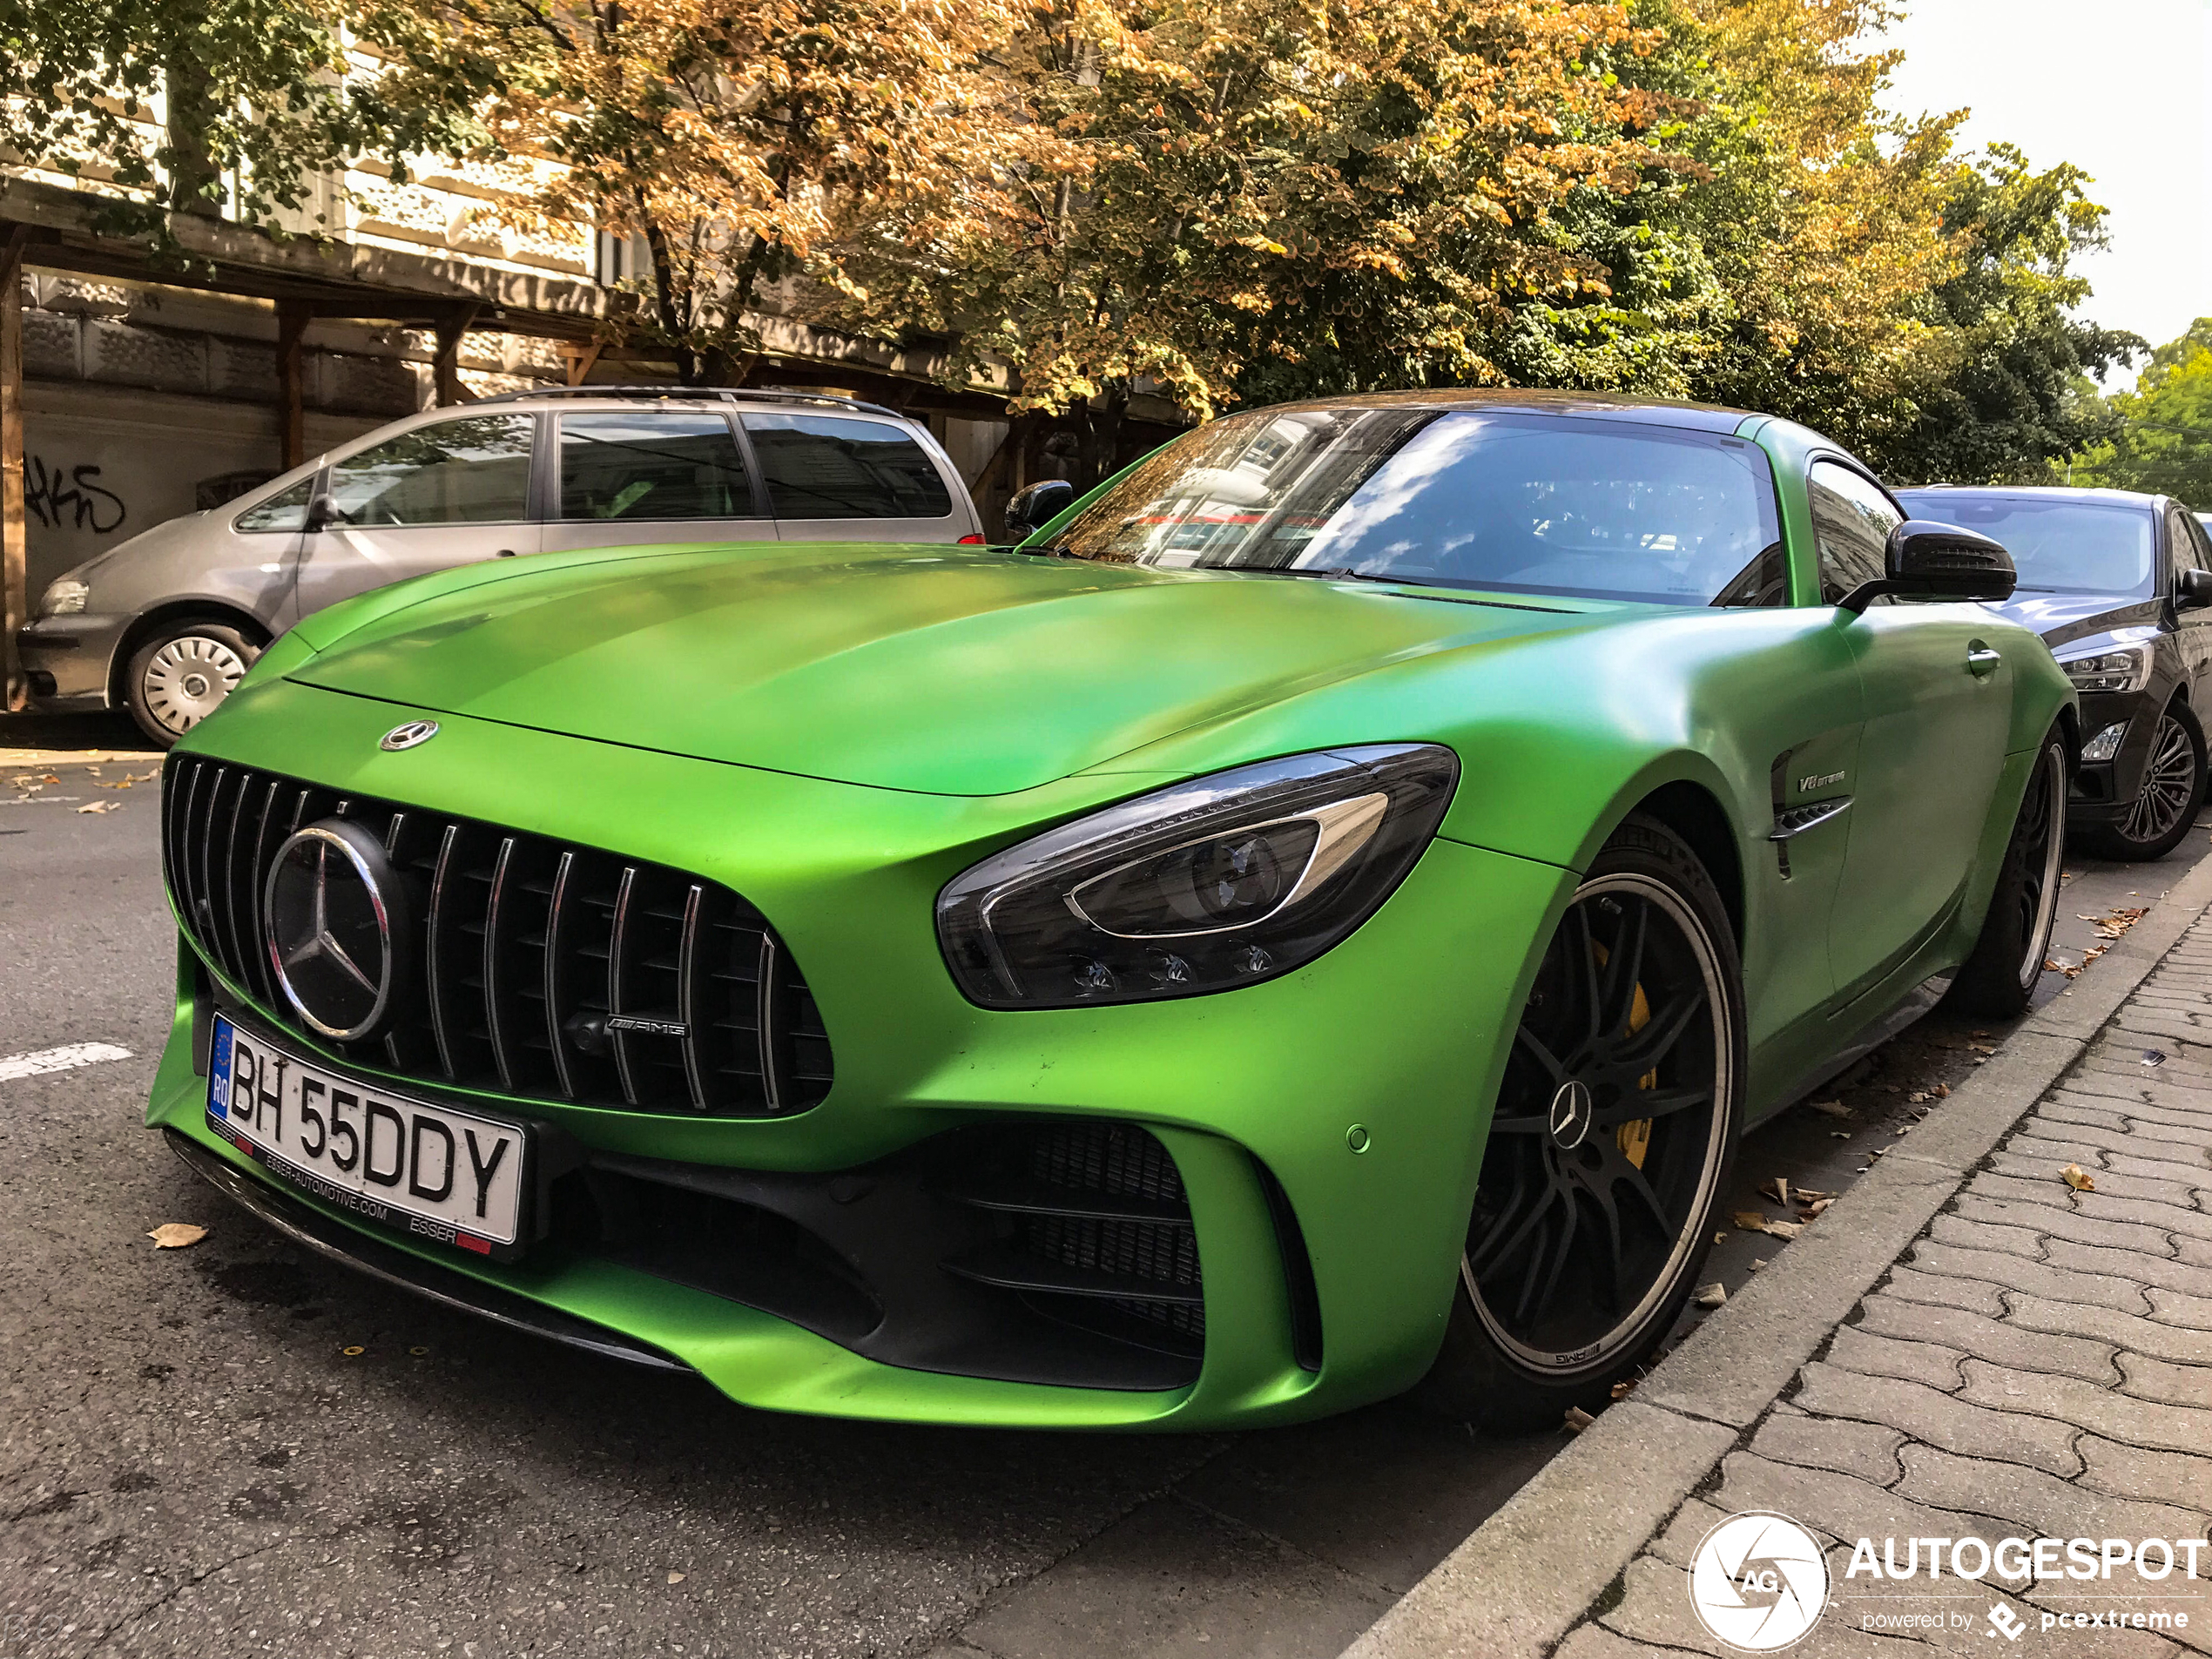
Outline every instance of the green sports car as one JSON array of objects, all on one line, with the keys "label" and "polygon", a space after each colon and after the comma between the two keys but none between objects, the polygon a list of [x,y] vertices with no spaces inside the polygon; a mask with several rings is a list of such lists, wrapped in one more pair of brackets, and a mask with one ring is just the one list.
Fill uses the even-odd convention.
[{"label": "green sports car", "polygon": [[1942,990],[1979,1011],[2019,1011],[2040,973],[2056,892],[2076,707],[2042,642],[1976,603],[2011,590],[2005,550],[1971,531],[1907,519],[1865,469],[1811,431],[1757,415],[1583,396],[1452,392],[1325,401],[1236,415],[1188,433],[1061,512],[1018,548],[665,545],[485,563],[374,591],[300,622],[167,762],[165,860],[180,934],[178,1014],[148,1114],[192,1166],[293,1239],[450,1304],[640,1365],[692,1369],[747,1405],[860,1417],[1047,1426],[1200,1428],[1312,1417],[1425,1385],[1439,1404],[1498,1426],[1558,1420],[1645,1359],[1689,1296],[1737,1137],[1920,1012]]}]

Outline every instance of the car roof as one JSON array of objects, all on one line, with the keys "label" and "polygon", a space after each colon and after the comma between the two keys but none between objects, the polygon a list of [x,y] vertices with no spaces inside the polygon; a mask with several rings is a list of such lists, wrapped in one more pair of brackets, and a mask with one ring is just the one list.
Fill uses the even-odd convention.
[{"label": "car roof", "polygon": [[1447,388],[1317,398],[1229,411],[1232,415],[1260,414],[1275,415],[1339,408],[1390,408],[1481,409],[1562,415],[1592,415],[1720,433],[1734,433],[1752,412],[1712,406],[1611,394],[1521,388],[1502,389]]},{"label": "car roof", "polygon": [[762,388],[694,388],[649,385],[555,387],[516,390],[475,400],[474,406],[502,406],[543,402],[566,406],[579,402],[604,401],[617,406],[642,402],[697,403],[770,408],[783,407],[811,408],[902,420],[906,418],[888,407],[831,394]]},{"label": "car roof", "polygon": [[2063,486],[1958,485],[1941,483],[1898,488],[1896,494],[1902,496],[1936,492],[1989,496],[2071,499],[2107,502],[2111,504],[2149,507],[2166,498],[2153,494],[2104,488]]}]

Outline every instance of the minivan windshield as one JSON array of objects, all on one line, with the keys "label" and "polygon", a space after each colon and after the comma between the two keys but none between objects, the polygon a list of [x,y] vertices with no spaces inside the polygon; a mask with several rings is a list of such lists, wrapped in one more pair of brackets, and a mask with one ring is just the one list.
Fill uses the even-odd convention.
[{"label": "minivan windshield", "polygon": [[1898,499],[1913,516],[1972,529],[2002,543],[2012,556],[2018,574],[2015,591],[2154,597],[2155,517],[2150,504],[1989,491],[1945,489],[1901,492]]},{"label": "minivan windshield", "polygon": [[1337,576],[1502,591],[1684,605],[1781,602],[1779,539],[1770,468],[1757,447],[1729,436],[1633,421],[1507,411],[1323,407],[1234,415],[1194,430],[1136,465],[1061,529],[1032,543],[1032,550],[1104,562],[1298,576]]}]

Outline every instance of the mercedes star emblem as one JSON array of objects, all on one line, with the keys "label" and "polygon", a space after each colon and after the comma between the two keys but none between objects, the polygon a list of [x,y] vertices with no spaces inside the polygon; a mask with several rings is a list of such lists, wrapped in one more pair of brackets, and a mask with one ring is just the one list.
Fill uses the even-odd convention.
[{"label": "mercedes star emblem", "polygon": [[1578,1080],[1571,1080],[1559,1087],[1550,1105],[1548,1120],[1549,1130],[1556,1144],[1565,1150],[1579,1146],[1590,1129],[1594,1114],[1594,1101],[1588,1085]]},{"label": "mercedes star emblem", "polygon": [[440,729],[439,723],[434,720],[415,720],[396,726],[384,735],[380,742],[380,749],[393,752],[408,750],[425,743],[436,734]]},{"label": "mercedes star emblem", "polygon": [[287,1000],[314,1030],[336,1041],[353,1041],[372,1035],[393,1001],[397,978],[406,960],[404,895],[378,840],[358,824],[328,818],[293,833],[279,848],[264,887],[264,941],[273,971]]}]

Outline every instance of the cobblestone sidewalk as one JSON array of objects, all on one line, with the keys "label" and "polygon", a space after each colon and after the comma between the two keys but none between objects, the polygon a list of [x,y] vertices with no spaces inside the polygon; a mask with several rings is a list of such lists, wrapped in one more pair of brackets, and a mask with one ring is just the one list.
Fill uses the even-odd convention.
[{"label": "cobblestone sidewalk", "polygon": [[[2176,1570],[2151,1582],[2121,1567],[2107,1580],[1889,1580],[1850,1572],[1853,1541],[1865,1536],[1906,1558],[1911,1539],[2205,1539],[2212,1508],[2212,923],[2199,923],[2128,1001],[2115,1019],[1981,1165],[1786,1391],[1629,1567],[1614,1593],[1558,1649],[1560,1659],[1598,1659],[1663,1649],[1726,1654],[1696,1620],[1684,1586],[1691,1553],[1710,1528],[1730,1514],[1759,1509],[1787,1514],[1829,1541],[1830,1609],[1797,1655],[1902,1655],[1901,1641],[1987,1656],[2020,1641],[1999,1638],[1990,1611],[2002,1603],[2024,1628],[2022,1649],[2131,1657],[2212,1650],[2212,1548],[2201,1554],[2195,1581]],[[2134,1615],[2188,1616],[2156,1632],[2134,1628]],[[1899,1630],[1909,1614],[1942,1616],[1943,1630]],[[2062,1173],[2073,1164],[2094,1188],[2074,1191]],[[2047,1631],[2044,1613],[2069,1620]]]}]

